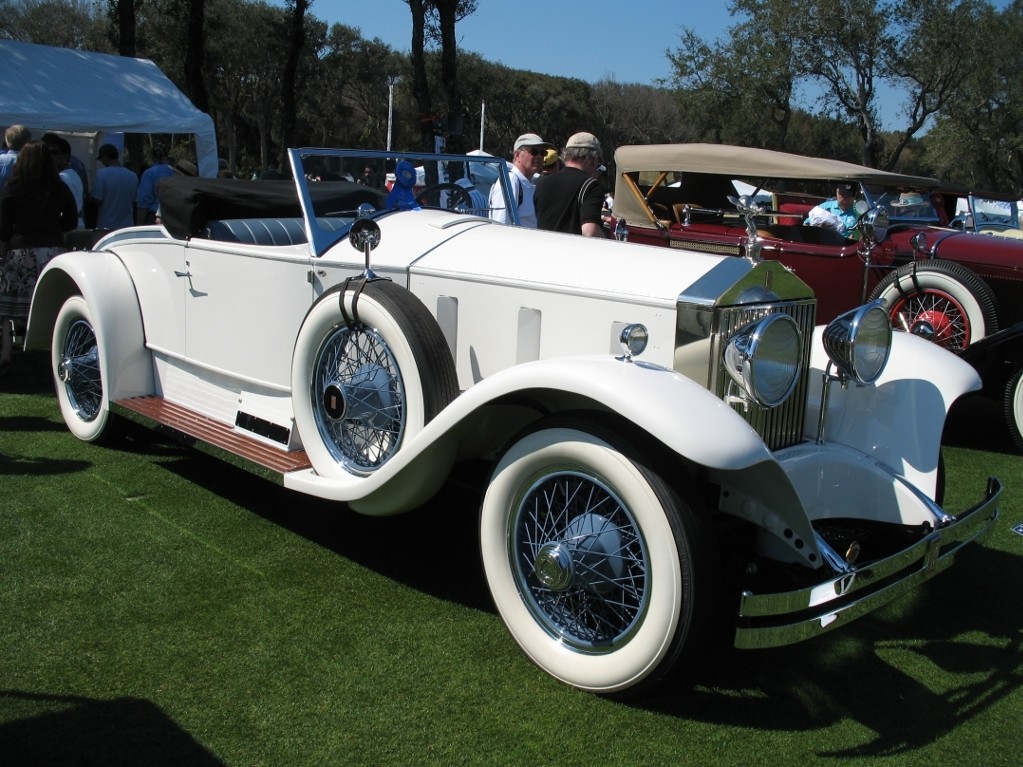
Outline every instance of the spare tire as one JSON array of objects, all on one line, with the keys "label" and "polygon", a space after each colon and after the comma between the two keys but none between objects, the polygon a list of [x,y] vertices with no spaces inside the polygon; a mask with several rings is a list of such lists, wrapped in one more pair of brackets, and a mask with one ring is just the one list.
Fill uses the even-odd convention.
[{"label": "spare tire", "polygon": [[871,293],[870,300],[884,300],[894,329],[913,333],[932,341],[956,353],[962,352],[967,346],[998,330],[997,304],[993,291],[985,281],[969,269],[959,264],[941,260],[930,260],[910,263],[887,275]]},{"label": "spare tire", "polygon": [[377,470],[459,394],[453,359],[440,327],[423,303],[411,293],[389,281],[380,279],[343,285],[324,294],[310,310],[297,337],[292,366],[292,393],[296,425],[314,470],[324,477],[367,475]]}]

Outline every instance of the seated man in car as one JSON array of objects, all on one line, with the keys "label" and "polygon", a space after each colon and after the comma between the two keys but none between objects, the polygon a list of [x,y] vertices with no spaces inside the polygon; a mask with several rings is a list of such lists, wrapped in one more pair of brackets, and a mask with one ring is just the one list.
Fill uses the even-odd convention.
[{"label": "seated man in car", "polygon": [[838,184],[836,188],[836,199],[828,200],[815,207],[810,211],[804,224],[811,226],[826,226],[832,228],[844,237],[853,238],[857,236],[856,228],[860,212],[856,209],[855,200],[858,187],[854,184]]}]

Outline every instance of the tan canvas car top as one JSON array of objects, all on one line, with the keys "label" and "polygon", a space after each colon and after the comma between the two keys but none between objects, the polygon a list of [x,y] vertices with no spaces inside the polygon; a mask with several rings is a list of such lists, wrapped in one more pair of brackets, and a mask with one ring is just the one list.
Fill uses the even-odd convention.
[{"label": "tan canvas car top", "polygon": [[617,217],[638,223],[649,216],[642,201],[635,196],[632,186],[622,177],[627,174],[671,172],[710,174],[726,176],[730,179],[793,179],[827,181],[843,180],[878,185],[932,189],[939,185],[937,179],[887,172],[842,161],[809,157],[770,150],[735,146],[696,143],[622,146],[615,153],[616,174],[614,212]]}]

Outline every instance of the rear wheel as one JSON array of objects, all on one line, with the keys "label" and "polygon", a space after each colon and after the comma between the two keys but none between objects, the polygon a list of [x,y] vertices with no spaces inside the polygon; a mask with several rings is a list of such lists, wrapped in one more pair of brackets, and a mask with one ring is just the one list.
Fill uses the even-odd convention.
[{"label": "rear wheel", "polygon": [[517,441],[499,460],[485,494],[481,515],[481,547],[488,584],[502,619],[524,652],[547,673],[577,688],[598,693],[634,693],[666,675],[681,657],[694,655],[703,643],[719,587],[715,545],[707,520],[616,439],[589,432],[585,426],[556,426],[538,429]]},{"label": "rear wheel", "polygon": [[870,298],[885,301],[893,328],[921,336],[957,353],[962,351],[969,345],[997,331],[998,325],[995,295],[987,283],[973,272],[959,264],[939,260],[909,263],[884,278],[873,291]]},{"label": "rear wheel", "polygon": [[70,431],[83,441],[95,442],[107,438],[110,421],[109,404],[104,386],[98,343],[90,310],[85,300],[79,296],[72,296],[66,300],[59,312],[54,327],[51,350],[52,369],[62,416]]}]

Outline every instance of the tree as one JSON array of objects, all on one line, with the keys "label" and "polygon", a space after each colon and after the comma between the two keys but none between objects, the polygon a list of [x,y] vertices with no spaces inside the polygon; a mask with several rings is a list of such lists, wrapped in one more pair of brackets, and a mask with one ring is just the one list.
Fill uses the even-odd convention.
[{"label": "tree", "polygon": [[1017,0],[999,12],[983,3],[977,10],[974,33],[970,38],[975,48],[958,79],[954,97],[945,102],[933,128],[924,139],[927,157],[934,174],[979,188],[1007,192],[1023,196],[1023,104],[1019,97],[1023,80],[1023,63],[1017,55],[992,55],[992,52],[1019,51],[1023,45],[1023,2]]},{"label": "tree", "polygon": [[420,112],[422,150],[433,151],[434,133],[437,127],[427,74],[426,51],[428,41],[441,42],[441,83],[447,102],[447,117],[445,126],[456,145],[464,144],[464,114],[458,85],[456,23],[463,18],[474,13],[477,7],[477,0],[404,0],[409,5],[412,16],[411,60],[413,72],[413,93]]},{"label": "tree", "polygon": [[187,40],[184,65],[185,75],[185,91],[197,109],[205,112],[209,112],[209,99],[204,74],[205,52],[205,40],[204,33],[206,0],[184,0],[188,10]]},{"label": "tree", "polygon": [[104,51],[108,49],[104,39],[106,22],[102,14],[94,3],[89,0],[11,0],[0,15],[0,37],[9,39],[72,49]]},{"label": "tree", "polygon": [[880,120],[877,101],[879,80],[887,74],[895,55],[896,39],[892,33],[891,14],[874,0],[798,0],[792,3],[795,55],[802,71],[822,85],[822,94],[819,100],[821,114],[852,120],[861,138],[861,164],[876,167],[878,163]]},{"label": "tree", "polygon": [[115,21],[115,26],[112,32],[112,40],[115,44],[119,55],[135,57],[137,53],[136,36],[136,9],[134,0],[109,0],[111,16]]},{"label": "tree", "polygon": [[[710,46],[689,29],[684,31],[679,49],[666,53],[674,69],[673,83],[679,90],[680,109],[694,124],[695,133],[706,140],[782,149],[786,147],[796,81],[801,72],[795,53],[795,42],[790,31],[793,25],[789,3],[772,0],[735,0],[730,8],[733,16],[748,15],[752,20],[739,23],[730,29],[727,40]],[[765,117],[776,128],[773,137],[763,130]]]}]

